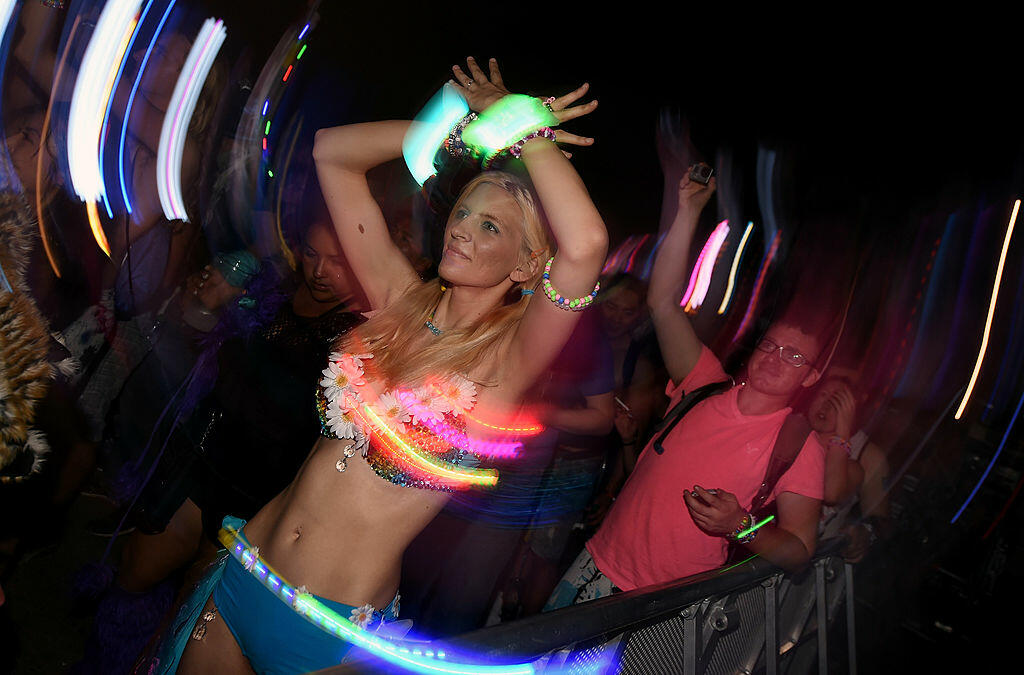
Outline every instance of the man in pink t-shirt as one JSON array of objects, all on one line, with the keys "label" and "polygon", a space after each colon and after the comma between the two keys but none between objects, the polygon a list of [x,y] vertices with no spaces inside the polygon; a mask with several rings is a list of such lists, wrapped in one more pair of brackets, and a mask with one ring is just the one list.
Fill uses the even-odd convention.
[{"label": "man in pink t-shirt", "polygon": [[[635,468],[601,526],[554,591],[546,609],[552,609],[606,595],[618,589],[627,590],[666,582],[721,566],[726,560],[728,544],[751,522],[751,504],[762,484],[776,439],[789,413],[789,400],[804,387],[812,386],[820,376],[815,364],[826,338],[801,328],[802,321],[784,319],[772,324],[749,360],[745,381],[699,403],[660,441],[665,452],[659,454],[650,442],[640,455]],[[700,342],[679,304],[689,247],[701,211],[715,189],[714,178],[707,187],[686,177],[680,182],[679,210],[659,249],[652,272],[648,300],[666,367],[672,380],[667,387],[671,409],[686,393],[704,385],[729,379],[717,358]],[[775,500],[777,518],[739,541],[747,550],[789,570],[801,568],[813,555],[824,482],[824,449],[811,433],[792,464],[775,485],[768,501]]]}]

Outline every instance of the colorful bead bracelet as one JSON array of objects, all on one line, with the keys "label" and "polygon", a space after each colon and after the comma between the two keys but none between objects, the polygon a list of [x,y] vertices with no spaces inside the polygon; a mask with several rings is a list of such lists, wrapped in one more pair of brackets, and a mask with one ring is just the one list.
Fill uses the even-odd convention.
[{"label": "colorful bead bracelet", "polygon": [[561,309],[568,311],[581,311],[590,305],[594,300],[600,288],[600,281],[596,284],[594,289],[589,295],[572,299],[563,297],[554,287],[550,280],[550,272],[554,259],[553,255],[547,262],[544,269],[542,286],[545,294],[553,303]]}]

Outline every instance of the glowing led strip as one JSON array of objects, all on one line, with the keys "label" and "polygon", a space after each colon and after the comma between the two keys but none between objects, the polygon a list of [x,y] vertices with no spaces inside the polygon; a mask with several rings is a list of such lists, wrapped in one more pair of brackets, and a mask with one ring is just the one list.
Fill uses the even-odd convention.
[{"label": "glowing led strip", "polygon": [[238,561],[269,590],[306,619],[326,632],[368,651],[377,657],[404,668],[421,673],[447,673],[459,675],[530,675],[536,671],[530,663],[499,665],[469,664],[446,661],[446,651],[417,647],[412,649],[387,640],[360,628],[319,601],[310,594],[301,592],[286,581],[259,557],[258,553],[249,547],[234,528],[225,527],[220,530],[218,538],[234,558]]},{"label": "glowing led strip", "polygon": [[101,13],[80,65],[70,105],[68,120],[68,161],[72,185],[77,195],[85,202],[96,201],[106,196],[99,156],[99,142],[106,104],[135,23],[141,0],[109,0]]},{"label": "glowing led strip", "polygon": [[[127,211],[130,215],[133,211],[128,195],[127,183],[124,174],[126,136],[134,99],[151,55],[165,23],[177,0],[170,0],[152,36],[145,52],[129,95],[123,116],[122,125],[119,139],[118,156],[118,167],[119,183],[122,197]],[[148,4],[139,23],[141,25],[149,8]]]},{"label": "glowing led strip", "polygon": [[774,515],[769,515],[768,517],[746,529],[736,534],[736,539],[741,539],[749,535],[769,523],[776,518]]},{"label": "glowing led strip", "polygon": [[364,404],[363,409],[373,426],[381,430],[390,440],[398,445],[403,454],[402,459],[406,460],[428,474],[439,479],[455,483],[467,483],[491,486],[496,485],[498,477],[497,471],[490,469],[475,469],[461,468],[454,470],[423,453],[405,441],[380,418],[369,406]]},{"label": "glowing led strip", "polygon": [[747,225],[734,257],[728,278],[726,291],[721,304],[717,311],[718,315],[723,315],[727,311],[733,294],[736,274],[742,259],[749,236],[753,228],[754,223],[751,221]]},{"label": "glowing led strip", "polygon": [[404,137],[402,147],[403,155],[410,172],[420,186],[435,173],[433,164],[434,156],[453,126],[463,118],[469,110],[468,104],[451,84],[446,83],[438,93],[434,95],[418,115]]},{"label": "glowing led strip", "polygon": [[728,235],[730,229],[727,220],[720,223],[709,238],[708,244],[709,248],[702,258],[695,290],[686,307],[687,311],[696,311],[703,303],[709,289],[712,276],[721,249]]},{"label": "glowing led strip", "polygon": [[416,401],[415,395],[405,390],[396,390],[397,395],[403,406],[410,410],[423,426],[436,436],[440,437],[454,447],[471,452],[476,455],[497,458],[512,458],[518,455],[523,446],[521,442],[493,441],[478,441],[470,438],[465,434],[444,421],[432,415],[426,407]]},{"label": "glowing led strip", "polygon": [[176,84],[167,113],[164,118],[157,157],[157,187],[162,208],[166,219],[188,221],[182,194],[181,177],[181,164],[187,132],[195,107],[209,71],[226,36],[223,21],[209,18],[204,23],[191,50]]},{"label": "glowing led strip", "polygon": [[1014,204],[1010,220],[1006,232],[998,263],[981,345],[973,372],[963,398],[957,411],[954,416],[956,420],[960,419],[967,405],[980,372],[987,348],[1002,275],[1005,261],[1019,209],[1021,202],[1018,198]]},{"label": "glowing led strip", "polygon": [[520,427],[515,427],[495,425],[474,417],[467,412],[463,415],[475,424],[481,425],[490,429],[505,432],[515,436],[531,436],[536,435],[543,431],[545,426],[535,423]]}]

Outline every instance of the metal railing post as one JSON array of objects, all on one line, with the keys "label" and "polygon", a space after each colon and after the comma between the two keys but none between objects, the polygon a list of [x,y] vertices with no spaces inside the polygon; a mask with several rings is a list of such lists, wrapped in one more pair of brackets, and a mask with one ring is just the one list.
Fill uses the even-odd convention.
[{"label": "metal railing post", "polygon": [[764,589],[764,597],[765,653],[766,675],[776,675],[777,671],[778,651],[777,622],[777,585],[780,575],[774,575],[761,582]]},{"label": "metal railing post", "polygon": [[828,624],[826,601],[825,567],[828,559],[824,558],[815,562],[816,619],[818,654],[818,665],[819,675],[827,675],[828,669],[828,644],[827,640]]},{"label": "metal railing post", "polygon": [[697,619],[701,604],[697,603],[684,608],[682,612],[684,641],[683,648],[683,665],[684,675],[696,675],[697,654],[698,650],[697,641]]},{"label": "metal railing post", "polygon": [[849,664],[849,675],[856,675],[857,671],[856,646],[855,621],[854,587],[853,574],[853,565],[849,563],[844,563],[846,594],[847,636],[847,645]]}]

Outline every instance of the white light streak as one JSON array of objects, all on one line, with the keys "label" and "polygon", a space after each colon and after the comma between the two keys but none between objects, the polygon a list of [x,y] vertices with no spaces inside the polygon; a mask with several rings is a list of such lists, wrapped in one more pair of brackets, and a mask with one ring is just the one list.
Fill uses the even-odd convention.
[{"label": "white light streak", "polygon": [[226,31],[222,20],[209,18],[204,23],[190,52],[178,79],[163,122],[157,156],[157,187],[162,208],[167,219],[188,221],[181,187],[181,165],[188,128],[200,94],[213,63],[226,37]]},{"label": "white light streak", "polygon": [[70,105],[68,120],[68,160],[72,185],[79,198],[88,203],[105,198],[105,187],[99,157],[100,135],[107,102],[110,95],[139,11],[141,0],[109,0],[101,13],[80,65]]}]

